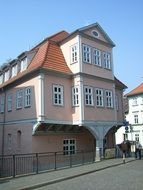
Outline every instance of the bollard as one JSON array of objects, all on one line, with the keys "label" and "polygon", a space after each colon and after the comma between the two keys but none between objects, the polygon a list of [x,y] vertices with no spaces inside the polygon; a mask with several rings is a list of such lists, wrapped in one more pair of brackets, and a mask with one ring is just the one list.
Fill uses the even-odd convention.
[{"label": "bollard", "polygon": [[125,152],[123,152],[123,162],[125,165]]}]

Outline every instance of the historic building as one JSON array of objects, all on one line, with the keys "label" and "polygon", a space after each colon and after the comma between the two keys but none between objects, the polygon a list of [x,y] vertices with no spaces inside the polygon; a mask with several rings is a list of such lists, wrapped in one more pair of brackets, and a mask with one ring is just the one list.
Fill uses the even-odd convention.
[{"label": "historic building", "polygon": [[115,132],[119,127],[123,125],[123,101],[122,103],[123,89],[127,87],[114,76],[113,55],[112,49],[115,45],[99,24],[97,23],[79,29],[69,34],[65,30],[47,38],[30,50],[22,53],[15,59],[1,66],[0,75],[0,154],[4,155],[11,154],[16,154],[42,152],[52,152],[63,151],[64,155],[75,154],[77,150],[82,150],[87,151],[91,150],[95,151],[97,161],[103,154],[104,148],[113,148],[115,144]]},{"label": "historic building", "polygon": [[125,95],[125,100],[126,98],[127,102],[125,105],[126,106],[125,113],[126,120],[128,125],[120,128],[117,132],[116,136],[116,140],[117,144],[121,143],[122,141],[127,139],[133,141],[139,141],[142,145],[143,147],[143,83],[142,83],[134,89],[130,91],[130,92]]}]

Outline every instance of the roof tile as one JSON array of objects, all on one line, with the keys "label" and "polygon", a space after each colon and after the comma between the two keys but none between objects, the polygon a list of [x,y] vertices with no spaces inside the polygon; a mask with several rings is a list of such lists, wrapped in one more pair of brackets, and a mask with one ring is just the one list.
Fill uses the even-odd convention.
[{"label": "roof tile", "polygon": [[141,83],[141,84],[127,94],[126,95],[126,96],[130,96],[139,94],[143,93],[143,83]]}]

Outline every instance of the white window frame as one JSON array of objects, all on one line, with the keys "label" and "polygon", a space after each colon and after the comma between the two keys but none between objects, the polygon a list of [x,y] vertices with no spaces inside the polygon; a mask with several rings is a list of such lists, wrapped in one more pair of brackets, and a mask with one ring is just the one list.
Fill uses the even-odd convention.
[{"label": "white window frame", "polygon": [[85,103],[86,106],[93,106],[93,87],[85,86],[84,89]]},{"label": "white window frame", "polygon": [[72,105],[75,106],[79,106],[79,87],[78,86],[74,86],[73,88],[72,86]]},{"label": "white window frame", "polygon": [[135,96],[132,100],[132,104],[133,106],[137,106],[138,104],[138,98],[136,97]]},{"label": "white window frame", "polygon": [[11,77],[13,77],[17,75],[18,69],[18,65],[16,64],[12,66],[12,72]]},{"label": "white window frame", "polygon": [[138,124],[139,122],[139,115],[138,114],[134,114],[134,124]]},{"label": "white window frame", "polygon": [[74,139],[64,139],[63,142],[63,155],[72,155],[76,154],[76,140]]},{"label": "white window frame", "polygon": [[113,108],[113,92],[110,90],[105,90],[106,103],[106,107],[111,108]]},{"label": "white window frame", "polygon": [[91,47],[87,45],[83,44],[82,46],[82,50],[83,54],[82,53],[83,57],[83,62],[87,63],[91,63]]},{"label": "white window frame", "polygon": [[9,68],[6,72],[5,70],[4,77],[4,82],[8,81],[10,77],[10,72]]},{"label": "white window frame", "polygon": [[76,43],[75,45],[71,46],[71,63],[76,63],[78,60],[78,47]]},{"label": "white window frame", "polygon": [[21,109],[23,105],[23,91],[24,90],[20,89],[18,91],[17,89],[16,98],[16,107],[17,109]]},{"label": "white window frame", "polygon": [[138,142],[140,141],[140,137],[138,133],[136,133],[135,136],[135,141]]},{"label": "white window frame", "polygon": [[27,57],[26,57],[22,59],[21,62],[21,72],[22,72],[27,69],[28,63]]},{"label": "white window frame", "polygon": [[143,104],[143,97],[141,97],[141,104]]},{"label": "white window frame", "polygon": [[111,69],[111,54],[107,52],[104,52],[103,55],[104,63],[104,67],[107,69]]},{"label": "white window frame", "polygon": [[25,92],[24,103],[25,107],[30,107],[31,105],[31,99],[32,91],[31,87],[27,87],[26,89],[25,87]]},{"label": "white window frame", "polygon": [[[63,86],[61,85],[53,85],[53,104],[59,106],[63,106],[64,92]],[[58,90],[55,90],[56,89]]]},{"label": "white window frame", "polygon": [[0,113],[4,113],[5,100],[4,96],[1,96],[0,99]]},{"label": "white window frame", "polygon": [[93,49],[93,58],[94,64],[101,67],[101,51],[97,49]]},{"label": "white window frame", "polygon": [[104,94],[103,89],[99,88],[98,88],[95,89],[96,99],[96,106],[99,107],[103,107],[104,105]]},{"label": "white window frame", "polygon": [[3,82],[4,75],[2,73],[0,76],[0,84],[4,83]]},{"label": "white window frame", "polygon": [[7,109],[8,111],[12,111],[12,94],[8,94],[7,101]]}]

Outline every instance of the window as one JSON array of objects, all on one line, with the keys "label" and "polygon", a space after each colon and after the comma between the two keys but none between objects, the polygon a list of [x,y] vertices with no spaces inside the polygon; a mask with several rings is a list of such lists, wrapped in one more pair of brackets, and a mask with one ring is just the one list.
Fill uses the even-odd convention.
[{"label": "window", "polygon": [[139,142],[140,141],[139,136],[139,134],[135,134],[135,141]]},{"label": "window", "polygon": [[95,90],[96,94],[96,106],[100,106],[103,107],[104,106],[103,99],[103,90],[101,89],[97,89]]},{"label": "window", "polygon": [[18,109],[22,108],[23,98],[23,90],[21,89],[17,91],[17,95],[16,104],[16,108]]},{"label": "window", "polygon": [[143,104],[143,97],[141,97],[141,104]]},{"label": "window", "polygon": [[27,69],[27,57],[25,57],[25,58],[21,60],[21,72]]},{"label": "window", "polygon": [[62,107],[63,103],[63,86],[59,85],[53,85],[53,101],[54,105],[61,105]]},{"label": "window", "polygon": [[93,36],[97,38],[98,36],[99,38],[99,33],[97,31],[93,30],[92,33]]},{"label": "window", "polygon": [[65,139],[67,140],[63,140],[63,154],[66,155],[71,155],[76,153],[76,141],[73,139]]},{"label": "window", "polygon": [[75,45],[71,47],[71,63],[73,63],[77,62],[77,45]]},{"label": "window", "polygon": [[9,94],[7,100],[7,109],[8,111],[12,111],[12,94]]},{"label": "window", "polygon": [[85,105],[93,106],[93,91],[92,87],[86,87],[84,88],[85,96]]},{"label": "window", "polygon": [[98,66],[101,66],[101,51],[96,49],[95,48],[93,52],[94,60],[94,64]]},{"label": "window", "polygon": [[10,149],[11,151],[12,145],[12,135],[10,134],[9,133],[7,139],[7,143],[8,147],[7,145],[9,151]]},{"label": "window", "polygon": [[110,53],[105,52],[103,55],[104,63],[105,68],[107,69],[111,69],[111,58]]},{"label": "window", "polygon": [[8,69],[6,72],[5,70],[4,78],[4,82],[5,82],[9,79],[10,75],[10,71]]},{"label": "window", "polygon": [[4,83],[3,82],[3,74],[1,74],[0,77],[0,84]]},{"label": "window", "polygon": [[110,108],[114,107],[113,106],[113,102],[112,91],[108,90],[107,89],[105,93],[106,97],[106,106]]},{"label": "window", "polygon": [[136,115],[138,114],[134,115],[134,123],[137,124],[139,123],[138,119],[138,115]]},{"label": "window", "polygon": [[31,105],[31,88],[29,87],[25,89],[25,107],[30,107]]},{"label": "window", "polygon": [[88,45],[83,45],[83,61],[87,63],[91,63],[91,47],[87,46]]},{"label": "window", "polygon": [[79,88],[77,87],[72,87],[72,105],[74,106],[78,106],[79,104]]},{"label": "window", "polygon": [[19,129],[17,132],[17,148],[20,149],[21,147],[21,131]]},{"label": "window", "polygon": [[0,101],[0,113],[4,113],[4,101],[5,101],[3,96],[2,98],[1,96]]},{"label": "window", "polygon": [[132,99],[132,105],[135,106],[137,105],[138,101],[137,102],[137,97],[136,97]]},{"label": "window", "polygon": [[12,76],[10,77],[13,77],[17,75],[17,67],[18,69],[17,63],[16,65],[12,66]]},{"label": "window", "polygon": [[126,133],[124,134],[123,135],[123,141],[129,140],[128,139],[128,134]]}]

